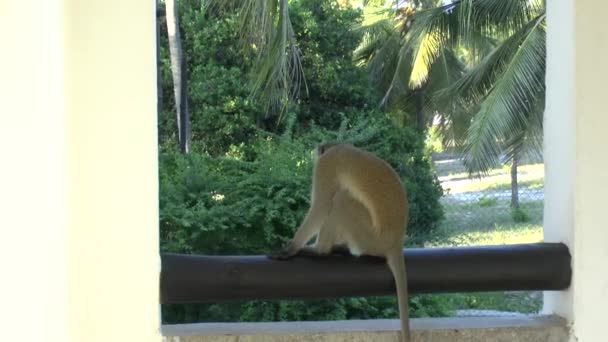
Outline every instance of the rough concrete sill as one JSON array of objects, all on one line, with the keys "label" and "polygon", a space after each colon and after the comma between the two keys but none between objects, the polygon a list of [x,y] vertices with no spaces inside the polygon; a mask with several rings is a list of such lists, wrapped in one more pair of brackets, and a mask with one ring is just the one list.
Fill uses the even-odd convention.
[{"label": "rough concrete sill", "polygon": [[[393,342],[398,341],[399,324],[397,320],[351,320],[347,321],[254,323],[206,323],[198,324],[166,325],[162,326],[163,342],[305,342],[319,341],[324,342],[361,342],[365,341],[384,342]],[[416,319],[412,320],[413,342],[474,342],[478,341],[489,342],[568,342],[568,329],[565,320],[554,316],[531,316],[529,317],[479,317]]]}]

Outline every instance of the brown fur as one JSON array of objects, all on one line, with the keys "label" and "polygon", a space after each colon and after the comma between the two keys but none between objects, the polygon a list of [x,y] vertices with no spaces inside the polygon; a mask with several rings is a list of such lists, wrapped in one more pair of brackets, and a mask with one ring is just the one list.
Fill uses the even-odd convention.
[{"label": "brown fur", "polygon": [[408,218],[408,205],[406,193],[396,172],[385,161],[370,153],[347,144],[328,143],[317,147],[317,160],[314,168],[311,207],[289,246],[273,256],[279,259],[288,258],[306,249],[305,245],[314,235],[318,236],[312,251],[321,254],[331,253],[332,247],[345,244],[353,255],[361,254],[385,257],[395,279],[400,311],[402,331],[402,342],[410,341],[408,296],[405,265],[402,253],[404,236]]}]

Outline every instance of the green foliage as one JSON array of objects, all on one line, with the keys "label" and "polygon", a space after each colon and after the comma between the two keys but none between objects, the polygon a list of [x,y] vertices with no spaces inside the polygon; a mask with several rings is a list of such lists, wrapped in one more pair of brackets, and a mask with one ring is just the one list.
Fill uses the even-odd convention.
[{"label": "green foliage", "polygon": [[[250,73],[256,64],[255,48],[243,42],[239,34],[239,17],[224,6],[225,12],[203,12],[200,0],[181,0],[180,4],[183,47],[187,62],[188,82],[192,132],[191,153],[183,156],[175,150],[176,133],[172,85],[164,25],[161,44],[162,111],[159,118],[160,172],[160,225],[161,251],[166,252],[209,254],[266,254],[282,246],[293,234],[309,207],[313,147],[323,141],[348,142],[373,152],[389,162],[398,171],[407,189],[410,202],[409,244],[416,244],[437,226],[444,213],[438,201],[443,192],[431,169],[430,160],[425,152],[423,139],[411,129],[396,127],[382,110],[375,109],[379,100],[364,71],[352,63],[352,52],[362,37],[350,27],[361,20],[361,12],[348,8],[340,10],[335,0],[301,0],[293,2],[290,14],[302,53],[302,64],[306,71],[308,93],[297,103],[291,103],[286,113],[267,112],[263,102],[251,96]],[[395,298],[350,298],[346,299],[311,301],[254,301],[245,303],[163,306],[163,321],[169,323],[207,321],[246,321],[309,320],[398,317]],[[415,299],[412,303],[414,315],[431,316],[441,311],[441,307],[426,299]]]},{"label": "green foliage", "polygon": [[[371,75],[385,92],[385,99],[388,104],[395,103],[406,118],[412,111],[413,94],[420,88],[425,98],[426,114],[440,117],[439,126],[446,141],[465,147],[465,164],[470,172],[485,172],[500,161],[506,162],[525,149],[538,154],[542,149],[542,120],[545,86],[545,1],[511,0],[466,0],[460,1],[426,3],[423,9],[417,6],[404,10],[386,10],[384,16],[372,14],[364,27],[365,36],[355,54],[359,62],[368,66]],[[431,118],[427,117],[426,123],[431,123]]]},{"label": "green foliage", "polygon": [[[191,118],[191,150],[216,156],[223,155],[231,144],[247,143],[254,138],[256,130],[265,117],[263,106],[257,101],[251,98],[248,83],[248,73],[252,63],[251,52],[239,48],[239,38],[237,33],[238,23],[235,16],[210,17],[203,14],[199,0],[180,3],[181,26],[184,54],[186,58],[187,70],[189,110]],[[173,86],[170,71],[169,55],[166,40],[166,33],[163,23],[161,33],[161,62],[162,108],[159,120],[159,141],[162,151],[174,145],[177,136],[173,93]]]},{"label": "green foliage", "polygon": [[161,250],[165,251],[206,254],[262,254],[280,246],[286,237],[291,235],[303,216],[303,211],[308,205],[310,177],[310,154],[302,144],[291,143],[276,144],[272,142],[263,142],[258,145],[257,158],[252,162],[226,158],[213,158],[192,153],[186,156],[179,154],[165,154],[161,156],[160,190]]},{"label": "green foliage", "polygon": [[220,13],[224,12],[236,13],[239,19],[240,24],[237,31],[243,44],[252,47],[258,52],[251,84],[252,92],[261,97],[264,101],[268,110],[283,114],[290,100],[296,97],[302,77],[302,70],[300,62],[300,54],[291,22],[289,7],[291,1],[287,0],[204,0],[204,7],[208,13]]},{"label": "green foliage", "polygon": [[526,210],[521,207],[516,207],[518,208],[513,208],[511,213],[514,221],[519,223],[526,222],[530,221],[530,216],[527,212]]},{"label": "green foliage", "polygon": [[[398,318],[398,311],[396,297],[356,297],[330,300],[317,300],[303,301],[299,300],[287,301],[252,301],[241,303],[211,304],[165,305],[163,312],[163,324],[206,322],[230,322],[234,321],[245,322],[276,321],[310,321],[358,319]],[[410,304],[410,311],[411,317],[444,317],[450,314],[452,308],[448,305],[448,301],[441,297],[426,295],[416,295],[411,297]]]},{"label": "green foliage", "polygon": [[495,310],[509,312],[517,312],[531,314],[537,314],[542,308],[542,292],[523,291],[521,292],[482,292],[445,294],[429,295],[433,301],[449,312],[457,310]]},{"label": "green foliage", "polygon": [[[189,102],[192,130],[192,150],[216,156],[224,155],[231,144],[249,144],[255,137],[256,128],[279,133],[285,128],[282,113],[268,111],[262,100],[252,96],[250,75],[255,66],[255,49],[244,47],[239,36],[239,15],[223,13],[217,15],[202,12],[200,1],[191,0],[180,4],[183,47],[187,63]],[[309,130],[313,124],[330,129],[338,129],[343,119],[381,114],[373,109],[379,102],[379,95],[370,82],[365,71],[355,65],[352,59],[352,52],[361,38],[361,33],[353,30],[351,26],[361,21],[361,11],[353,9],[340,9],[335,0],[318,1],[303,0],[292,3],[290,13],[302,55],[302,66],[305,70],[306,84],[299,101],[289,106],[287,116],[296,116],[294,132],[298,134]],[[159,119],[160,145],[165,149],[176,141],[175,114],[169,57],[164,26],[161,22],[161,55],[162,111]]]},{"label": "green foliage", "polygon": [[[236,157],[211,157],[197,154],[183,155],[176,153],[163,153],[160,160],[160,198],[161,251],[166,252],[209,254],[264,254],[280,247],[292,236],[308,208],[312,163],[312,148],[318,141],[339,141],[350,142],[374,152],[391,163],[403,178],[410,201],[409,236],[423,236],[435,227],[442,216],[442,210],[438,202],[442,190],[429,169],[429,162],[424,155],[422,139],[411,130],[394,128],[389,119],[360,119],[351,124],[344,120],[339,130],[333,131],[315,128],[309,133],[296,139],[287,133],[282,136],[265,135],[258,138],[252,146],[255,157],[251,161],[240,159],[239,147],[233,146],[231,154]],[[306,302],[300,301],[282,302],[268,302],[260,301],[227,305],[210,305],[166,306],[163,311],[165,322],[236,320],[296,320],[397,317],[397,306],[392,299],[374,299],[352,298],[347,299]],[[430,315],[440,309],[425,306],[423,302],[416,304],[421,315]]]},{"label": "green foliage", "polygon": [[401,176],[408,192],[410,207],[409,234],[414,235],[426,233],[435,228],[443,213],[438,201],[442,193],[440,185],[430,170],[430,161],[424,156],[422,140],[410,129],[393,127],[388,119],[361,119],[352,124],[344,120],[341,130],[333,131],[315,128],[308,134],[294,139],[288,134],[278,137],[269,134],[259,138],[250,147],[256,157],[251,161],[242,159],[241,149],[233,145],[230,157],[215,158],[194,153],[183,155],[176,153],[161,153],[160,166],[160,210],[162,245],[163,251],[184,252],[194,252],[204,254],[243,253],[261,253],[277,247],[287,238],[291,236],[308,208],[313,148],[319,141],[338,141],[349,142],[373,152],[389,162]]},{"label": "green foliage", "polygon": [[416,295],[411,297],[410,302],[410,309],[412,317],[443,317],[448,316],[451,311],[445,300],[443,300],[439,297],[431,295]]},{"label": "green foliage", "polygon": [[260,107],[248,97],[248,89],[243,85],[244,77],[243,72],[236,67],[226,68],[222,66],[209,64],[195,67],[191,70],[192,80],[189,84],[190,92],[190,98],[192,137],[192,149],[205,152],[215,156],[220,155],[226,152],[226,147],[235,144],[248,143],[253,137],[257,128],[256,119],[262,115]]},{"label": "green foliage", "polygon": [[379,103],[379,95],[369,80],[365,71],[355,65],[352,58],[353,52],[362,37],[361,33],[351,28],[362,21],[362,11],[350,8],[340,9],[336,0],[319,1],[315,0],[301,0],[292,3],[290,13],[299,46],[302,52],[302,65],[305,71],[307,91],[302,93],[302,97],[294,110],[300,123],[305,127],[311,122],[329,129],[337,129],[343,118],[351,118],[362,113],[367,113]]},{"label": "green foliage", "polygon": [[484,197],[479,198],[478,203],[479,207],[489,207],[497,205],[498,201],[496,198],[492,197],[488,197],[482,196]]},{"label": "green foliage", "polygon": [[434,126],[428,129],[426,139],[425,153],[430,156],[434,154],[445,152],[445,148],[443,142],[442,136],[439,128]]}]

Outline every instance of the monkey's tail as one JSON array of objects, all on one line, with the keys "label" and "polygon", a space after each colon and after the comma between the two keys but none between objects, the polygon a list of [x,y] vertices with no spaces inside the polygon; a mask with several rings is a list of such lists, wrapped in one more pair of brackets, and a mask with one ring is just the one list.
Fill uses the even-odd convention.
[{"label": "monkey's tail", "polygon": [[395,280],[398,302],[401,326],[402,338],[400,339],[404,342],[408,342],[410,341],[409,310],[407,279],[406,273],[406,268],[403,256],[403,250],[400,248],[396,248],[387,255],[386,260]]}]

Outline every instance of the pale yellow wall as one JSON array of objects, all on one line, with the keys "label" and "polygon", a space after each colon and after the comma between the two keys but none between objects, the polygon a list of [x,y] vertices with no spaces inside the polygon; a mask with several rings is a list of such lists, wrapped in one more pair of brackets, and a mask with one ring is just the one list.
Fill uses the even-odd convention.
[{"label": "pale yellow wall", "polygon": [[607,223],[608,213],[607,207],[608,199],[608,142],[607,138],[608,126],[607,84],[608,76],[608,28],[605,24],[608,11],[608,3],[588,0],[576,0],[576,20],[576,93],[576,149],[575,210],[574,267],[576,272],[574,280],[574,319],[575,335],[580,342],[595,341],[606,341],[605,325],[607,321],[606,310],[608,306],[608,227]]},{"label": "pale yellow wall", "polygon": [[[0,31],[4,33],[0,58],[0,142],[2,166],[0,174],[2,220],[0,297],[4,339],[24,341],[159,341],[158,278],[157,179],[154,53],[154,1],[54,0],[29,1],[0,1]],[[574,256],[573,290],[556,298],[549,295],[546,310],[559,312],[573,320],[575,336],[582,342],[601,340],[608,298],[608,231],[605,224],[608,187],[606,177],[607,163],[605,85],[608,74],[608,27],[602,24],[608,5],[590,0],[549,0],[548,85],[545,156],[547,165],[545,225],[547,240],[568,242]]]},{"label": "pale yellow wall", "polygon": [[68,0],[66,4],[66,107],[69,114],[69,141],[72,221],[69,232],[70,256],[70,332],[73,341],[153,341],[159,337],[158,281],[159,275],[158,234],[157,136],[156,132],[155,9],[153,0]]},{"label": "pale yellow wall", "polygon": [[63,61],[61,49],[63,35],[61,2],[57,0],[35,1],[2,1],[0,3],[0,30],[2,38],[0,45],[0,327],[3,341],[66,341],[68,334],[67,284],[68,278],[66,245],[67,223],[67,161],[65,137],[66,118],[63,109]]},{"label": "pale yellow wall", "polygon": [[[608,229],[606,224],[608,196],[608,146],[607,139],[608,117],[606,87],[608,76],[608,28],[605,24],[605,14],[608,10],[608,4],[589,0],[554,0],[547,2],[550,10],[548,48],[549,58],[547,82],[548,89],[546,118],[547,146],[545,150],[547,177],[545,184],[547,207],[558,201],[568,202],[563,208],[567,213],[547,208],[545,212],[545,229],[549,239],[565,241],[569,244],[573,258],[573,285],[570,291],[557,297],[549,295],[546,310],[564,314],[573,321],[573,339],[581,342],[606,341],[605,326],[608,303]],[[565,222],[555,222],[562,217]]]},{"label": "pale yellow wall", "polygon": [[0,173],[1,248],[0,315],[2,323],[2,341],[160,341],[158,227],[158,198],[156,132],[155,11],[153,0],[38,0],[0,1],[0,31],[3,37],[0,59],[0,142],[2,166]]}]

